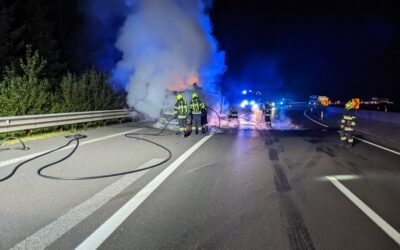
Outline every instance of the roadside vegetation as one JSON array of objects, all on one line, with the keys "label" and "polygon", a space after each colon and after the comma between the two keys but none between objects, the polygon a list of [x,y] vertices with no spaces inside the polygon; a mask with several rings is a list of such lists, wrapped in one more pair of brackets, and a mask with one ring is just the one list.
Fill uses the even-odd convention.
[{"label": "roadside vegetation", "polygon": [[[78,27],[82,24],[78,13],[62,11],[63,19],[59,15],[58,11],[72,9],[76,4],[76,0],[71,0],[70,2],[34,0],[22,1],[0,0],[0,117],[29,115],[70,112],[105,110],[128,108],[125,101],[126,93],[113,87],[108,81],[108,75],[90,64],[85,63],[82,59],[79,50],[82,46],[76,43],[71,50],[71,41],[80,41],[75,37],[80,35]],[[31,131],[21,131],[12,135],[24,136],[36,134],[51,133],[62,130],[69,130],[73,131],[78,127],[99,126],[102,122],[79,125],[74,125]],[[0,139],[8,135],[0,135]]]}]

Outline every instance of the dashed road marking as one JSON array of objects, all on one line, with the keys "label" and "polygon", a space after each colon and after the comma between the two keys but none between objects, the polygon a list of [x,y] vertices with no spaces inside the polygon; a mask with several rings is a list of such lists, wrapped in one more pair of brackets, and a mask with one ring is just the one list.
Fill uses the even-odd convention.
[{"label": "dashed road marking", "polygon": [[396,151],[382,146],[366,140],[362,139],[358,137],[354,136],[354,138],[356,138],[358,140],[371,145],[387,151],[393,153],[397,155],[400,155],[400,152],[398,152]]},{"label": "dashed road marking", "polygon": [[214,135],[212,134],[205,137],[194,145],[177,159],[155,178],[149,183],[122,207],[93,233],[76,248],[76,250],[80,250],[97,249],[119,226],[142,204],[152,193],[155,190],[173,173],[176,169],[202,145],[209,139]]},{"label": "dashed road marking", "polygon": [[[149,171],[150,170],[144,170],[146,171],[138,172],[135,174],[127,175],[105,188],[81,204],[72,209],[68,212],[60,217],[56,220],[38,231],[13,247],[11,250],[34,249],[44,249],[54,242],[67,232],[92,214],[108,202]],[[152,159],[138,168],[145,168],[162,161],[162,159]]]},{"label": "dashed road marking", "polygon": [[348,189],[339,181],[334,177],[332,176],[327,176],[328,180],[340,191],[354,204],[365,214],[379,227],[391,238],[400,246],[400,233],[398,232],[390,225],[376,213],[363,202]]}]

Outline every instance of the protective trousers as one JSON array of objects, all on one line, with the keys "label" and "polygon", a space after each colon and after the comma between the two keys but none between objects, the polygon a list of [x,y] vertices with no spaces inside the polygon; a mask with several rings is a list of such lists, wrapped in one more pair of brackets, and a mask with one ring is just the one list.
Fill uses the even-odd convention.
[{"label": "protective trousers", "polygon": [[265,114],[264,117],[265,117],[265,121],[266,123],[270,123],[271,121],[271,114]]},{"label": "protective trousers", "polygon": [[342,128],[340,132],[340,138],[341,142],[344,142],[345,144],[346,140],[349,144],[353,144],[354,141],[353,134],[354,131],[352,130],[347,130],[344,128]]},{"label": "protective trousers", "polygon": [[179,117],[178,119],[179,129],[181,133],[185,133],[186,131],[186,118],[181,118]]},{"label": "protective trousers", "polygon": [[193,116],[192,129],[193,129],[197,132],[201,129],[202,125],[201,123],[202,119],[202,114],[193,114]]}]

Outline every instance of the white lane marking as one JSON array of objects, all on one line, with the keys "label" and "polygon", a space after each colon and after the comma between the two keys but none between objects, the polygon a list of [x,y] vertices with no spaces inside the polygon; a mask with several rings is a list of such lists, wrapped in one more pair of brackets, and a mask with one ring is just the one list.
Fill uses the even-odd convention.
[{"label": "white lane marking", "polygon": [[202,145],[209,139],[214,135],[212,134],[205,137],[194,145],[177,159],[133,197],[111,217],[94,232],[75,249],[78,250],[97,249],[119,226],[142,204],[152,193],[155,190],[173,173],[176,169]]},{"label": "white lane marking", "polygon": [[[12,159],[0,162],[0,168],[23,161],[27,160],[42,154],[49,152],[51,150],[47,150],[45,151],[44,151],[28,155]],[[118,133],[106,136],[91,140],[81,142],[80,145],[85,145],[109,139],[123,135],[127,133],[131,133],[139,131],[143,129],[144,128],[138,128],[140,129],[136,129],[128,131],[122,133]],[[58,151],[61,151],[75,147],[73,146],[75,145],[70,145]]]},{"label": "white lane marking", "polygon": [[[68,231],[88,217],[108,202],[149,171],[148,169],[144,171],[134,174],[126,175],[102,190],[81,204],[75,207],[51,223],[11,248],[11,250],[24,249],[45,249]],[[144,168],[160,162],[163,159],[153,159],[140,166],[139,168]]]},{"label": "white lane marking", "polygon": [[354,138],[363,142],[379,148],[395,154],[400,155],[400,152],[398,152],[396,151],[382,146],[366,140],[362,139],[358,137],[354,136]]},{"label": "white lane marking", "polygon": [[399,245],[400,245],[400,233],[398,232],[390,225],[376,213],[357,197],[348,189],[334,177],[333,176],[329,176],[327,177],[333,185],[337,188],[354,204],[365,214],[378,226],[390,237]]},{"label": "white lane marking", "polygon": [[[400,152],[390,149],[380,145],[374,143],[360,138],[355,136],[353,137],[356,138],[358,140],[371,145],[376,147],[387,151],[393,153],[397,155],[400,155]],[[307,118],[316,123],[320,125],[328,128],[328,126],[318,122],[311,118],[307,115],[305,110],[304,114]],[[339,132],[341,131],[336,131]]]},{"label": "white lane marking", "polygon": [[317,121],[313,119],[306,114],[306,111],[304,111],[304,116],[305,116],[312,121],[318,124],[327,128],[328,128],[330,127]]}]

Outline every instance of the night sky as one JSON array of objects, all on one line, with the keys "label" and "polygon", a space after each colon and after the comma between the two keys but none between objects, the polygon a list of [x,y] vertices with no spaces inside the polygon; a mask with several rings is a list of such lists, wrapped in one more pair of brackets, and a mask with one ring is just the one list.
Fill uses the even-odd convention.
[{"label": "night sky", "polygon": [[226,52],[228,70],[223,80],[226,92],[231,92],[239,86],[261,89],[270,96],[284,95],[298,99],[303,99],[312,94],[327,95],[333,98],[349,98],[354,97],[369,98],[373,96],[387,97],[400,102],[400,1],[378,1],[371,3],[364,1],[331,1],[322,1],[306,4],[302,1],[295,1],[215,0],[211,14],[214,27],[214,34],[220,43],[220,47]]}]

